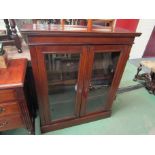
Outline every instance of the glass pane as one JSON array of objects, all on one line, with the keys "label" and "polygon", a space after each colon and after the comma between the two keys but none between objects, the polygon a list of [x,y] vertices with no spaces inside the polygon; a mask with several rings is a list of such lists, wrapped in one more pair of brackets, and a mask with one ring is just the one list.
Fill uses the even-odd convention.
[{"label": "glass pane", "polygon": [[99,53],[95,53],[94,55],[94,59],[92,75],[91,80],[89,86],[89,91],[87,101],[87,113],[93,112],[100,111],[102,110],[106,103],[107,98],[109,89],[112,83],[115,71],[120,53],[119,52],[115,52],[111,53],[110,52],[106,53],[101,52]]},{"label": "glass pane", "polygon": [[52,120],[63,119],[66,117],[74,117],[75,115],[76,92],[79,65],[80,55],[81,54],[57,54],[51,53],[49,54],[45,54],[45,59],[47,74],[48,84],[48,88],[49,102],[50,106],[51,118]]}]

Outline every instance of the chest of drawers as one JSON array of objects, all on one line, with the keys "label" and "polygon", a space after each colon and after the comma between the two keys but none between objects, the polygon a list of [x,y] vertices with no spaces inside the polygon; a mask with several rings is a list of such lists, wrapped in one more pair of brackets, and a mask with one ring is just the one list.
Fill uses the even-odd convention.
[{"label": "chest of drawers", "polygon": [[9,61],[9,64],[7,69],[0,69],[0,131],[3,131],[18,128],[26,128],[29,132],[30,133],[34,133],[33,117],[29,110],[29,104],[26,96],[25,95],[25,87],[26,79],[25,79],[27,64],[27,60],[25,59],[15,59]]}]

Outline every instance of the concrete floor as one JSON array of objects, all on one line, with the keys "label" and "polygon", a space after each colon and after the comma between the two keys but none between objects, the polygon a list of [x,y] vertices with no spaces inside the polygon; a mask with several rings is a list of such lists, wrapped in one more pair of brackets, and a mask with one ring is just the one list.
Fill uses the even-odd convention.
[{"label": "concrete floor", "polygon": [[[100,120],[71,127],[46,133],[43,135],[106,135],[120,135],[125,134],[130,135],[155,134],[155,96],[148,93],[146,89],[145,88],[142,88],[128,92],[122,93],[123,94],[118,94],[116,99],[114,102],[112,110],[112,116],[109,118]],[[135,85],[138,83],[133,81],[132,81],[137,69],[134,65],[129,62],[128,62],[119,87],[124,87],[128,86]],[[1,134],[5,134],[22,135],[28,134],[26,130],[24,129],[15,129],[17,130],[12,130],[1,133]],[[40,134],[39,123],[39,117],[37,117],[36,120],[36,135]]]}]

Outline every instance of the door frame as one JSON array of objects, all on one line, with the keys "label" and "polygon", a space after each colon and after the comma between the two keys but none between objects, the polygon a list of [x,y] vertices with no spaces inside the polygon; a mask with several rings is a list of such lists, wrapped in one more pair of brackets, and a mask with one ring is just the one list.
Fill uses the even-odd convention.
[{"label": "door frame", "polygon": [[[83,87],[83,76],[85,69],[85,63],[87,58],[86,57],[86,52],[87,50],[85,46],[72,45],[68,45],[64,44],[66,45],[59,45],[61,46],[56,45],[42,46],[36,46],[36,50],[37,62],[38,70],[39,85],[41,89],[39,91],[40,97],[39,108],[41,108],[40,112],[42,117],[41,120],[42,125],[52,124],[65,121],[68,120],[74,119],[79,117],[80,106]],[[46,70],[45,61],[44,57],[46,53],[65,53],[63,54],[70,53],[80,53],[79,68],[77,83],[78,87],[77,88],[76,100],[75,107],[75,117],[68,117],[58,120],[52,120],[49,108],[50,109],[48,94],[48,85],[47,74]],[[79,49],[79,52],[76,51],[76,49]],[[51,51],[55,50],[54,51],[54,52]],[[66,51],[69,50],[69,52]]]},{"label": "door frame", "polygon": [[[81,51],[80,53],[84,53],[83,56],[83,60],[79,59],[81,60],[80,64],[83,66],[81,70],[80,77],[81,77],[80,82],[81,80],[80,86],[78,90],[79,93],[82,97],[82,95],[84,88],[84,84],[86,84],[86,79],[85,75],[90,76],[91,71],[90,69],[86,69],[88,64],[88,63],[85,62],[89,62],[89,66],[93,60],[93,53],[92,55],[88,54],[93,50],[94,45],[95,46],[102,48],[102,50],[107,51],[113,51],[120,50],[121,52],[117,65],[115,73],[111,87],[109,91],[109,94],[107,103],[108,103],[103,111],[92,113],[88,115],[84,115],[86,114],[84,112],[82,116],[81,112],[84,108],[85,110],[86,103],[83,102],[81,97],[81,104],[79,104],[75,107],[79,110],[76,111],[81,111],[77,115],[76,121],[78,119],[83,119],[79,117],[79,114],[83,117],[85,116],[91,117],[96,115],[100,115],[102,112],[106,112],[110,113],[113,101],[114,100],[118,85],[119,85],[121,77],[124,71],[125,65],[126,62],[129,56],[129,52],[131,48],[131,45],[95,45],[96,44],[90,45],[87,44],[83,45],[76,45],[64,44],[58,45],[59,44],[54,44],[52,45],[46,45],[48,46],[42,45],[36,45],[30,46],[30,49],[31,57],[33,57],[32,62],[33,72],[35,77],[35,81],[38,100],[39,107],[39,111],[41,118],[41,126],[43,126],[55,124],[60,124],[60,123],[73,120],[74,119],[67,119],[59,121],[55,121],[51,122],[50,115],[51,114],[47,112],[48,110],[48,106],[47,108],[46,103],[48,103],[47,93],[44,92],[48,92],[47,87],[46,88],[44,87],[43,89],[42,85],[47,86],[47,80],[43,80],[41,76],[46,76],[46,72],[45,67],[40,67],[40,63],[44,65],[43,55],[44,51],[52,50],[54,46],[55,47],[58,48],[59,46],[60,50],[63,47],[71,47],[80,46],[82,50]],[[48,79],[46,78],[44,77],[44,79]],[[37,57],[36,58],[36,59],[33,58]],[[53,52],[48,52],[51,53]],[[85,61],[88,60],[90,61]],[[90,72],[89,74],[87,73]]]},{"label": "door frame", "polygon": [[[130,49],[129,46],[123,45],[89,45],[88,47],[87,56],[89,61],[87,61],[87,70],[85,73],[84,78],[85,76],[84,82],[84,86],[82,94],[82,99],[80,115],[81,117],[84,116],[91,115],[102,112],[111,110],[112,104],[115,97],[115,94],[117,90],[117,86],[119,85],[121,77],[124,71],[125,66],[125,62],[126,62],[129,56],[129,54],[128,50]],[[96,53],[98,52],[94,50],[101,50],[104,52],[102,53],[109,52],[120,52],[120,54],[119,59],[118,59],[116,68],[112,83],[111,84],[108,94],[106,104],[103,108],[102,110],[92,112],[88,114],[86,114],[87,99],[89,91],[89,85],[91,78],[93,67],[94,57],[94,53]],[[122,70],[122,66],[124,66],[123,68]]]}]

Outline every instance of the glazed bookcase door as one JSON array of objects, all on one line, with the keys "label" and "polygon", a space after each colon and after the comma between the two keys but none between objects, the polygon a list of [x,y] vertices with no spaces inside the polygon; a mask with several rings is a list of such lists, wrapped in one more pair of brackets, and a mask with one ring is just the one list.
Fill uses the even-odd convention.
[{"label": "glazed bookcase door", "polygon": [[89,46],[88,49],[88,57],[87,67],[88,69],[86,74],[85,75],[85,79],[82,98],[82,102],[81,115],[88,115],[94,113],[101,112],[105,110],[107,105],[108,101],[107,101],[110,96],[110,89],[112,89],[112,85],[116,71],[121,53],[121,49],[117,48],[119,49],[117,51],[116,45],[114,49],[113,50],[112,46],[101,46],[97,45],[99,46]]},{"label": "glazed bookcase door", "polygon": [[[45,95],[40,95],[42,96],[46,96],[42,99],[42,103],[44,103],[44,114],[47,118],[47,122],[51,122],[55,123],[55,122],[69,119],[73,119],[79,116],[79,111],[81,99],[81,95],[83,84],[83,69],[85,53],[84,48],[81,46],[53,46],[45,47],[41,48],[40,47],[40,51],[38,55],[38,59],[42,59],[41,60],[39,64],[40,69],[45,73],[41,75],[42,77],[42,81],[40,81],[41,86],[44,91]],[[46,84],[44,84],[44,81],[46,81]]]}]

